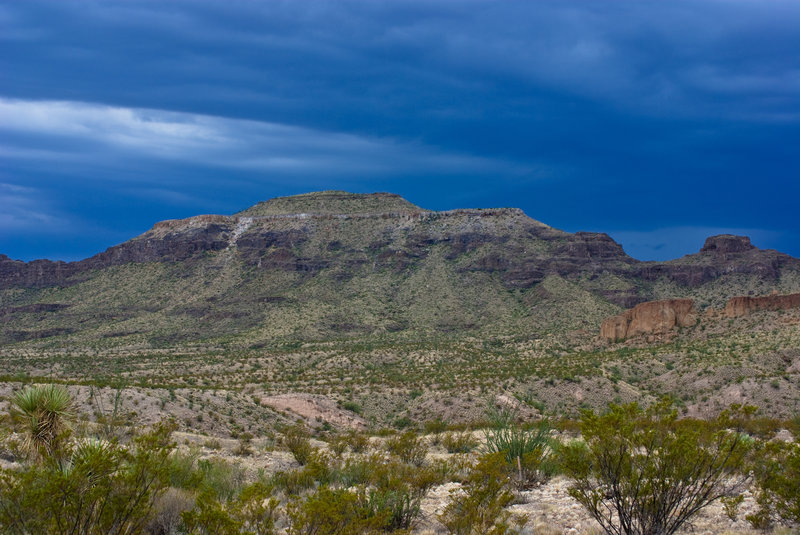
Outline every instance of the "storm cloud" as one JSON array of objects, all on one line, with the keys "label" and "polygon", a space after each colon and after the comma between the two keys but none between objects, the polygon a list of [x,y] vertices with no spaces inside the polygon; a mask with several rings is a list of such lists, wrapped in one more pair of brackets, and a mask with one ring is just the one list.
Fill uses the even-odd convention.
[{"label": "storm cloud", "polygon": [[748,231],[757,245],[800,255],[800,226],[795,215],[800,183],[800,32],[800,3],[789,1],[702,0],[663,2],[621,1],[459,2],[425,1],[181,2],[0,2],[0,253],[23,259],[38,257],[82,258],[143,231],[157,220],[209,212],[231,213],[269,197],[318,189],[396,192],[427,208],[518,206],[535,218],[562,229],[608,231],[638,258],[665,258],[696,251],[704,231]]}]

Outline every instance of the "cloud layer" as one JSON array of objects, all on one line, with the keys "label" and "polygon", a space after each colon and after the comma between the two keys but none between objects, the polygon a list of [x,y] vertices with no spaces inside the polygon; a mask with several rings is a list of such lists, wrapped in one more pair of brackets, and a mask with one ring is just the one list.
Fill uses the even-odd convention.
[{"label": "cloud layer", "polygon": [[[444,170],[468,175],[476,171],[511,172],[513,167],[502,162],[468,155],[448,154],[416,143],[395,141],[265,122],[160,110],[117,107],[77,102],[12,100],[0,98],[0,131],[16,142],[3,150],[3,156],[10,159],[50,159],[57,162],[78,162],[87,166],[103,161],[112,162],[124,159],[158,159],[174,162],[191,162],[195,165],[265,172],[277,172],[302,176],[323,171],[329,176],[368,173],[390,176],[417,171],[436,173]],[[53,143],[48,152],[39,150],[49,142]]]},{"label": "cloud layer", "polygon": [[[761,229],[777,248],[800,256],[800,224],[794,214],[800,190],[800,98],[800,4],[792,0],[559,1],[516,2],[427,0],[262,2],[18,1],[0,1],[0,183],[26,193],[0,192],[10,215],[0,219],[0,252],[20,257],[51,256],[65,236],[24,240],[24,232],[38,228],[33,212],[64,221],[74,230],[72,258],[89,254],[150,226],[154,220],[209,211],[232,212],[271,196],[325,188],[395,191],[428,208],[513,205],[550,224],[570,230],[618,230],[629,253],[651,259],[696,249],[691,233],[670,232],[671,248],[658,247],[659,229]],[[81,242],[88,228],[97,239]]]}]

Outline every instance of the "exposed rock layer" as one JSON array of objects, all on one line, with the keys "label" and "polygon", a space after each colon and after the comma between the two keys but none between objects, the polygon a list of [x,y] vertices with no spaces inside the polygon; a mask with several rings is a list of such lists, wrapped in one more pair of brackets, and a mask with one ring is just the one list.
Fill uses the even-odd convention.
[{"label": "exposed rock layer", "polygon": [[[611,341],[624,339],[643,334],[663,333],[679,326],[691,326],[698,320],[692,299],[674,299],[642,303],[618,315],[606,318],[601,325],[601,337]],[[732,318],[744,316],[759,311],[778,311],[800,308],[800,293],[784,295],[775,294],[767,296],[739,296],[730,298],[723,310],[707,308],[705,316],[710,319],[722,317]]]},{"label": "exposed rock layer", "polygon": [[743,316],[755,312],[765,310],[786,310],[794,308],[800,308],[800,293],[796,294],[762,296],[758,297],[743,296],[731,298],[726,305],[723,312],[726,317],[730,318]]},{"label": "exposed rock layer", "polygon": [[[233,216],[209,215],[161,222],[140,236],[79,262],[16,261],[0,254],[0,290],[8,290],[0,303],[0,342],[50,337],[56,329],[75,329],[89,339],[146,338],[147,343],[160,344],[252,330],[259,341],[281,336],[338,337],[401,332],[537,332],[541,329],[594,329],[610,313],[667,295],[714,297],[716,305],[727,296],[726,276],[737,288],[762,287],[765,281],[787,293],[800,290],[800,260],[775,251],[757,249],[744,237],[726,235],[709,238],[699,253],[668,262],[641,262],[626,255],[621,246],[605,233],[568,233],[531,219],[517,208],[469,209],[438,212],[424,210],[395,195],[325,192],[270,200]],[[653,316],[619,321],[609,338],[669,327],[673,319]]]},{"label": "exposed rock layer", "polygon": [[618,315],[606,319],[601,326],[601,337],[611,340],[620,340],[642,334],[655,334],[664,333],[680,326],[690,326],[696,322],[697,316],[695,312],[693,299],[672,299],[668,300],[654,301],[642,303]]},{"label": "exposed rock layer", "polygon": [[701,249],[700,253],[728,254],[731,253],[740,253],[756,249],[756,247],[752,245],[749,237],[725,234],[710,237],[705,241],[704,245]]}]

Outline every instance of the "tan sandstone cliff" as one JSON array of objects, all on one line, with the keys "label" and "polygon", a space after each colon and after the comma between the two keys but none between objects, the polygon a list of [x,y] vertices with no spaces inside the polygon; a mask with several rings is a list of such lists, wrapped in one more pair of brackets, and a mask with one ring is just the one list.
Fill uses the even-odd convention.
[{"label": "tan sandstone cliff", "polygon": [[605,319],[601,326],[601,337],[611,341],[624,339],[641,334],[661,334],[680,326],[690,326],[696,322],[697,317],[692,299],[673,299],[659,301],[645,302],[616,316]]},{"label": "tan sandstone cliff", "polygon": [[800,308],[800,293],[795,294],[781,295],[774,294],[767,296],[755,297],[743,296],[731,298],[727,303],[723,311],[725,317],[731,318],[743,316],[757,311],[768,310],[785,310],[793,308]]}]

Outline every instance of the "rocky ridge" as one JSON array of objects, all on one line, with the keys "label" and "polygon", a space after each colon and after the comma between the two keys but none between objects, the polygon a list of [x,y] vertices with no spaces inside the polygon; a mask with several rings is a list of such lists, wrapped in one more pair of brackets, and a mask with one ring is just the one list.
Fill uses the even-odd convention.
[{"label": "rocky ridge", "polygon": [[[436,332],[451,335],[481,331],[531,333],[549,329],[596,329],[604,317],[665,295],[686,298],[711,295],[730,296],[726,280],[782,291],[800,291],[800,260],[775,251],[758,249],[745,237],[725,235],[709,238],[700,253],[667,262],[642,262],[628,256],[606,233],[567,233],[532,219],[516,208],[464,209],[439,212],[424,210],[394,194],[351,194],[343,192],[323,192],[269,200],[232,216],[210,215],[158,222],[148,232],[80,262],[16,261],[0,254],[0,314],[6,320],[0,330],[0,344],[78,333],[90,338],[131,340],[157,331],[159,343],[256,331],[256,339],[309,337],[318,338],[396,333]],[[128,288],[120,301],[120,287]]]},{"label": "rocky ridge", "polygon": [[787,310],[795,308],[800,308],[800,293],[785,295],[779,295],[776,293],[772,295],[756,297],[748,296],[743,296],[735,297],[730,299],[722,312],[725,317],[731,318],[744,316],[754,312],[766,310]]},{"label": "rocky ridge", "polygon": [[[694,325],[699,318],[692,299],[672,299],[647,302],[641,304],[620,314],[605,319],[601,324],[600,337],[609,341],[617,341],[642,335],[665,334],[679,327],[688,327]],[[735,318],[761,311],[786,311],[800,307],[800,293],[784,295],[780,295],[776,293],[768,296],[738,296],[730,298],[722,310],[708,308],[703,315],[708,318]]]}]

